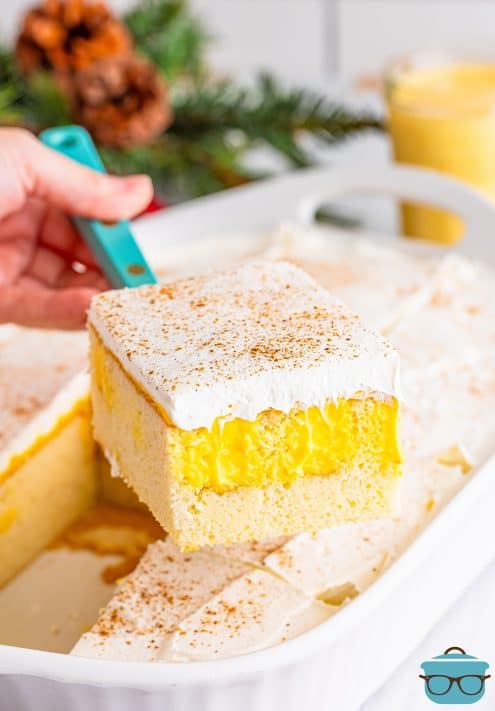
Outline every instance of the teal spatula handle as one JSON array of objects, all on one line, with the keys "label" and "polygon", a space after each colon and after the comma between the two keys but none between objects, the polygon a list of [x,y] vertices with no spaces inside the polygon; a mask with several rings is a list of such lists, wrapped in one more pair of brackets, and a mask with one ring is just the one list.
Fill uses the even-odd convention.
[{"label": "teal spatula handle", "polygon": [[[90,248],[111,285],[116,288],[137,286],[156,283],[157,279],[145,259],[134,237],[127,221],[119,221],[111,224],[75,216],[74,221],[83,238]],[[74,160],[100,172],[105,172],[104,165],[88,132],[80,126],[71,125],[44,130],[40,135],[40,139],[44,144]]]}]

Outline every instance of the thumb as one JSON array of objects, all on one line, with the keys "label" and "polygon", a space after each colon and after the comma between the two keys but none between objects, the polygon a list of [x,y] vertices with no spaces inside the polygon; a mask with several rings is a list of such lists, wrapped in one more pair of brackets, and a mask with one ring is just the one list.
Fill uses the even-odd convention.
[{"label": "thumb", "polygon": [[[84,217],[110,221],[131,218],[145,208],[152,198],[153,189],[150,177],[143,175],[136,175],[125,177],[117,177],[99,173],[68,158],[45,146],[28,132],[17,129],[5,129],[2,133],[0,146],[12,159],[12,167],[19,178],[23,197],[38,197],[68,213]],[[10,133],[10,140],[5,136]]]}]

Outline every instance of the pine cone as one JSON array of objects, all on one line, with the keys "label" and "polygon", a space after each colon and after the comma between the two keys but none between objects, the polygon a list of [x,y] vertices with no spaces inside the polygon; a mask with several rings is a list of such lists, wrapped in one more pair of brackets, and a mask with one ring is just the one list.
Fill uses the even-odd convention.
[{"label": "pine cone", "polygon": [[42,68],[61,72],[84,69],[100,58],[122,56],[131,49],[131,39],[124,25],[113,16],[105,4],[88,0],[45,0],[40,5],[34,7],[25,14],[16,48],[16,55],[22,71],[26,73]]},{"label": "pine cone", "polygon": [[170,125],[172,118],[167,89],[154,66],[145,60],[130,55],[124,58],[103,60],[94,64],[86,70],[76,73],[71,79],[70,92],[72,96],[74,116],[76,120],[87,128],[99,144],[114,147],[124,147],[145,144],[157,136]]}]

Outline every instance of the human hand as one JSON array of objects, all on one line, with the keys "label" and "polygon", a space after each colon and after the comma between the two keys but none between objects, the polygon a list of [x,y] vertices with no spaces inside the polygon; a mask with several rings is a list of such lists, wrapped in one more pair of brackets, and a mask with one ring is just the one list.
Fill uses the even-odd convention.
[{"label": "human hand", "polygon": [[0,131],[0,322],[12,322],[27,326],[72,329],[83,327],[90,298],[99,291],[108,287],[92,255],[72,224],[69,214],[108,221],[130,218],[142,210],[152,198],[152,183],[146,175],[119,178],[98,173],[71,160],[46,147],[26,130],[3,127]]}]

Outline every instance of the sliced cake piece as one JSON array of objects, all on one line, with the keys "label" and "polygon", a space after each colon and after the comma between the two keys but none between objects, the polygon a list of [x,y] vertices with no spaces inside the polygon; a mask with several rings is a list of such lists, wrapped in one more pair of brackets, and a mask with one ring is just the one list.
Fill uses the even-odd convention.
[{"label": "sliced cake piece", "polygon": [[90,506],[95,496],[96,484],[96,470],[89,412],[89,382],[87,374],[76,375],[86,364],[85,334],[38,331],[11,327],[1,327],[0,335],[0,586],[6,582]]},{"label": "sliced cake piece", "polygon": [[258,261],[225,271],[137,289],[108,292],[95,298],[90,311],[92,397],[95,434],[117,473],[126,479],[181,548],[264,538],[389,514],[400,468],[397,428],[398,412],[398,355],[380,336],[365,328],[354,314],[301,270],[284,262]]}]

